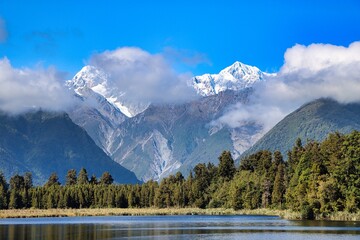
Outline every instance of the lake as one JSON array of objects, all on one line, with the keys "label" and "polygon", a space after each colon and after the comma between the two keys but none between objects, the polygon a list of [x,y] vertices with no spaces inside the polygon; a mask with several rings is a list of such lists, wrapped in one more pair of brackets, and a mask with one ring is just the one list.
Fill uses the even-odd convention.
[{"label": "lake", "polygon": [[325,240],[340,239],[360,239],[360,222],[316,221],[292,221],[286,220],[273,216],[210,216],[191,215],[187,216],[120,216],[86,217],[48,218],[6,219],[0,219],[0,240],[17,240],[44,239],[48,240],[73,239],[79,240],[88,239],[125,239],[129,238],[134,239],[247,239],[251,240],[260,239],[274,240],[285,239],[300,240],[307,239]]}]

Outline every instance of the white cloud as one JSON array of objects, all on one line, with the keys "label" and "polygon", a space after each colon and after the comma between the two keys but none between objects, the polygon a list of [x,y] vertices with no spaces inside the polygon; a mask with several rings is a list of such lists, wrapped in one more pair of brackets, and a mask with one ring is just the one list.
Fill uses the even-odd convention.
[{"label": "white cloud", "polygon": [[63,80],[62,75],[53,68],[43,69],[44,68],[32,69],[27,68],[17,69],[12,67],[8,58],[4,58],[0,60],[0,110],[11,113],[19,113],[34,109],[42,108],[48,110],[63,110],[72,103],[72,97],[68,90],[64,88],[62,81]]},{"label": "white cloud", "polygon": [[187,81],[191,78],[191,74],[178,74],[170,65],[162,54],[151,54],[139,48],[131,47],[119,48],[113,51],[106,51],[102,53],[93,55],[90,60],[90,64],[105,71],[110,76],[111,85],[115,85],[119,90],[126,93],[126,98],[135,101],[142,102],[165,103],[170,103],[182,101],[186,101],[196,96],[194,90],[187,85]]},{"label": "white cloud", "polygon": [[347,65],[356,62],[360,62],[360,42],[354,42],[347,47],[339,46],[328,44],[312,44],[308,46],[300,45],[298,44],[291,48],[286,51],[284,56],[285,62],[284,66],[281,69],[281,73],[285,74],[305,70],[311,73],[315,73],[322,70],[335,66],[340,65]]},{"label": "white cloud", "polygon": [[287,50],[284,56],[285,62],[281,69],[275,76],[271,77],[255,86],[255,93],[250,100],[250,104],[245,106],[238,104],[231,109],[223,116],[218,120],[222,123],[225,123],[231,126],[239,126],[245,121],[260,121],[264,126],[267,131],[288,114],[307,102],[320,98],[332,98],[342,103],[360,102],[360,42],[354,42],[347,47],[324,44],[312,44],[308,46],[297,45]]},{"label": "white cloud", "polygon": [[1,17],[0,19],[0,43],[3,42],[5,42],[7,38],[7,32],[4,20]]}]

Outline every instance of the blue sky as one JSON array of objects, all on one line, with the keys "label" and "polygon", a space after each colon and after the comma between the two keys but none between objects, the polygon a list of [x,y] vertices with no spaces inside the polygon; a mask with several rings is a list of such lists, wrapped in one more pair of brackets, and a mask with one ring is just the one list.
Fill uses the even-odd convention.
[{"label": "blue sky", "polygon": [[126,46],[138,47],[153,54],[162,53],[172,60],[176,70],[191,72],[196,75],[206,73],[215,73],[237,60],[248,64],[257,66],[262,70],[272,72],[277,71],[283,64],[285,51],[296,44],[327,43],[335,45],[347,46],[352,42],[360,40],[360,0],[324,1],[258,1],[231,1],[227,0],[217,1],[126,1],[105,0],[101,1],[82,1],[0,0],[0,58],[7,57],[14,67],[33,67],[37,65],[54,66],[61,71],[67,72],[69,78],[88,62],[93,54]]}]

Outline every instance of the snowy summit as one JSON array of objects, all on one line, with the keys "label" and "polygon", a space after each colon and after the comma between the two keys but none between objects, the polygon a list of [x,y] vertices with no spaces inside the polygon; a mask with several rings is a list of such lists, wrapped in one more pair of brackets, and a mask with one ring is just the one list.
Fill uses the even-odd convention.
[{"label": "snowy summit", "polygon": [[134,103],[129,101],[126,97],[126,93],[113,84],[109,75],[102,70],[97,68],[89,65],[82,68],[73,78],[67,82],[67,86],[73,89],[78,95],[83,96],[85,92],[89,90],[89,89],[105,98],[110,103],[128,117],[132,117],[143,111],[147,108],[149,104],[139,103]]},{"label": "snowy summit", "polygon": [[207,96],[214,95],[226,90],[232,90],[237,91],[245,88],[250,87],[256,82],[262,80],[268,74],[261,71],[256,67],[247,65],[237,61],[229,67],[224,68],[219,74],[206,74],[199,76],[194,77],[192,80],[192,84],[195,89],[197,93],[203,96]]}]

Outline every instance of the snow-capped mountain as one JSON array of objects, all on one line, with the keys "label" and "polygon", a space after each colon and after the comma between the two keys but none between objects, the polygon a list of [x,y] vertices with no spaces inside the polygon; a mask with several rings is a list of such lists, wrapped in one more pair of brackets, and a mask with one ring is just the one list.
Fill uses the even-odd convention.
[{"label": "snow-capped mountain", "polygon": [[67,85],[75,90],[76,93],[82,96],[82,91],[87,88],[104,97],[110,103],[120,110],[122,113],[128,117],[132,117],[144,111],[149,105],[149,103],[145,103],[129,101],[126,96],[126,92],[123,91],[116,86],[111,79],[109,75],[100,69],[89,65],[84,67],[75,75],[73,79],[67,82]]},{"label": "snow-capped mountain", "polygon": [[[108,74],[102,70],[90,65],[84,67],[75,75],[73,79],[67,82],[67,85],[75,91],[78,95],[83,96],[83,92],[89,89],[105,98],[110,103],[128,117],[133,117],[147,109],[151,103],[146,103],[130,101],[126,96],[127,93],[118,88],[113,82]],[[237,61],[230,66],[225,68],[218,74],[205,74],[201,76],[193,77],[189,83],[196,91],[200,96],[207,96],[214,95],[227,90],[238,91],[250,87],[255,83],[262,80],[270,74],[261,71],[256,67],[247,65]]]},{"label": "snow-capped mountain", "polygon": [[145,104],[130,102],[126,99],[126,93],[117,88],[108,74],[101,70],[91,66],[86,66],[67,83],[68,87],[74,90],[74,94],[79,98],[79,104],[68,113],[74,122],[84,128],[99,146],[115,161],[135,173],[137,177],[143,181],[152,179],[157,180],[180,171],[185,175],[198,163],[209,162],[217,163],[217,158],[223,150],[231,150],[235,158],[255,143],[263,134],[263,128],[255,123],[247,123],[237,128],[231,128],[225,125],[213,125],[214,121],[223,115],[230,106],[239,102],[246,104],[252,92],[251,86],[255,83],[264,79],[268,75],[257,68],[237,62],[217,74],[208,74],[192,78],[190,83],[202,97],[187,103],[177,104]]},{"label": "snow-capped mountain", "polygon": [[250,87],[256,82],[264,79],[268,74],[261,71],[256,67],[247,65],[237,61],[230,66],[224,69],[218,74],[205,74],[201,76],[197,76],[193,78],[191,83],[199,95],[208,96],[217,94],[223,91],[229,90],[238,91],[245,88]]}]

